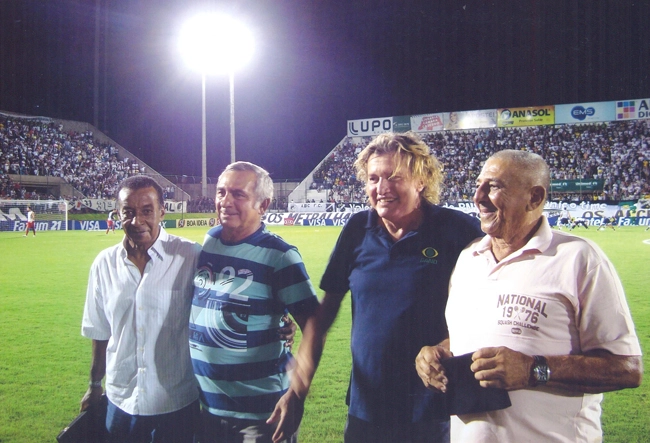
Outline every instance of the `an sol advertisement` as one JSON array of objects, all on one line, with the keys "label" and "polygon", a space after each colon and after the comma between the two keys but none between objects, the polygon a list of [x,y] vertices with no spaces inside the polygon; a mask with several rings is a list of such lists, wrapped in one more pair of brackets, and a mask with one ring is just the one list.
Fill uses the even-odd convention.
[{"label": "an sol advertisement", "polygon": [[544,106],[542,107],[512,108],[503,108],[498,110],[498,127],[519,127],[545,125],[551,125],[555,123],[555,115],[554,106]]}]

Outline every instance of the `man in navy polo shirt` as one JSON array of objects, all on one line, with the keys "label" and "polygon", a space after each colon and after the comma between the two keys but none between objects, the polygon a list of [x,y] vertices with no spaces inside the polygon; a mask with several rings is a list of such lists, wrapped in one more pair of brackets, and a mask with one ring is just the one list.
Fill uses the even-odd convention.
[{"label": "man in navy polo shirt", "polygon": [[449,279],[459,254],[470,241],[482,235],[478,220],[457,211],[436,206],[442,177],[438,161],[430,155],[428,146],[413,133],[397,134],[381,134],[361,152],[355,164],[359,178],[366,183],[366,190],[372,209],[355,214],[344,227],[321,282],[321,287],[325,292],[317,317],[316,331],[305,331],[298,359],[300,365],[293,380],[294,389],[303,399],[308,389],[321,353],[324,336],[336,317],[343,298],[349,289],[352,295],[352,330],[351,345],[353,365],[347,401],[349,408],[345,432],[345,442],[392,442],[449,441],[449,419],[441,395],[425,390],[412,364],[422,345],[446,337],[447,329],[444,316]]}]

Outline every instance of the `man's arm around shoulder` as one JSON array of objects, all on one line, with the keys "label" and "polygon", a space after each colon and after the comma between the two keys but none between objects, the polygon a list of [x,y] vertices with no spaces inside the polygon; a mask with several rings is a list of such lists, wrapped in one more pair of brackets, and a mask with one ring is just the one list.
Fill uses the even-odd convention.
[{"label": "man's arm around shoulder", "polygon": [[338,312],[342,300],[345,294],[338,294],[326,293],[316,312],[308,315],[298,315],[294,317],[303,334],[296,358],[296,364],[293,370],[290,388],[279,401],[267,423],[279,422],[273,438],[274,442],[280,441],[289,437],[295,433],[300,424],[304,410],[304,402],[312,381],[323,351],[327,331],[334,321]]}]

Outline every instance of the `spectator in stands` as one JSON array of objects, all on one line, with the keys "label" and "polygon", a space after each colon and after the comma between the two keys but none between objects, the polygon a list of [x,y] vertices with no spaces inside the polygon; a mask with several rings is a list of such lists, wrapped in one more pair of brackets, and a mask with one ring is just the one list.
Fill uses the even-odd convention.
[{"label": "spectator in stands", "polygon": [[351,349],[353,365],[348,397],[349,408],[344,441],[353,442],[448,442],[449,421],[443,396],[428,392],[422,385],[413,367],[414,358],[423,345],[448,336],[444,316],[448,281],[459,253],[471,241],[481,235],[478,220],[458,211],[437,206],[442,178],[439,163],[429,152],[429,148],[413,133],[399,134],[389,133],[378,136],[359,154],[355,164],[357,176],[366,183],[366,191],[372,209],[354,214],[343,229],[321,282],[321,287],[325,292],[318,315],[317,329],[305,334],[298,356],[296,390],[302,399],[306,395],[322,350],[325,334],[334,321],[346,292],[351,291],[353,309]]}]

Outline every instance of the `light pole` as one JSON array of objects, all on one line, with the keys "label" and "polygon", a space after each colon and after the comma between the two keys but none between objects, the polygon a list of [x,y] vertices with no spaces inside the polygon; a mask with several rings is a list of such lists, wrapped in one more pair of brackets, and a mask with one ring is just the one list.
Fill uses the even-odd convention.
[{"label": "light pole", "polygon": [[206,117],[206,75],[204,71],[201,75],[202,79],[202,165],[201,169],[202,173],[201,190],[201,196],[206,197],[207,195],[207,133],[206,126],[207,128]]},{"label": "light pole", "polygon": [[230,162],[236,161],[235,148],[234,82],[234,71],[250,59],[253,49],[253,39],[251,34],[241,23],[226,15],[210,13],[202,13],[188,20],[181,30],[179,46],[189,66],[201,73],[202,77],[202,196],[207,196],[206,111],[205,84],[207,75],[228,73],[230,89]]},{"label": "light pole", "polygon": [[234,72],[232,69],[229,73],[230,99],[230,143],[231,163],[234,163],[236,161],[235,148],[235,120],[234,97]]}]

